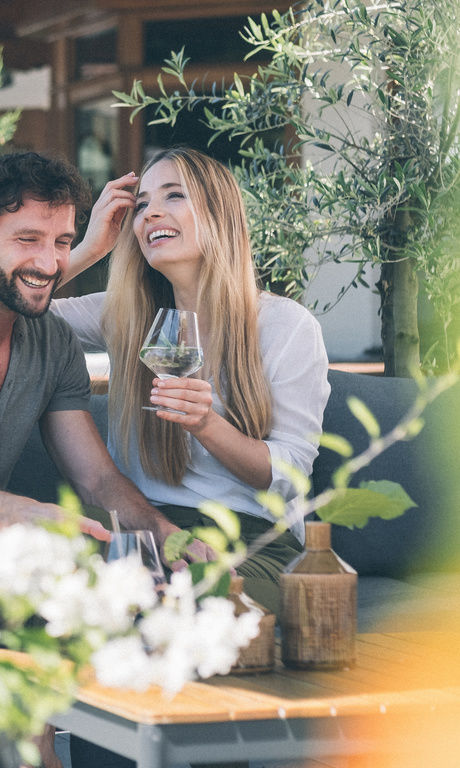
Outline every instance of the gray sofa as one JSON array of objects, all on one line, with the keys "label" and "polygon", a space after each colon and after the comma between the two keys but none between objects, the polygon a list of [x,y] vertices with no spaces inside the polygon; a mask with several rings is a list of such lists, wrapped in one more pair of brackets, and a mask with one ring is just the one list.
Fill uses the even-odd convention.
[{"label": "gray sofa", "polygon": [[[376,459],[353,479],[354,486],[364,479],[384,479],[398,481],[418,505],[400,518],[390,521],[374,519],[362,530],[333,527],[333,547],[339,555],[357,569],[359,575],[358,622],[360,631],[426,629],[440,628],[448,622],[460,624],[460,482],[460,386],[457,385],[439,398],[426,410],[424,430],[414,440],[398,443]],[[331,395],[325,412],[324,430],[346,436],[358,453],[367,445],[367,433],[346,407],[346,399],[354,394],[366,403],[379,421],[383,433],[387,432],[409,408],[416,394],[415,384],[409,380],[330,371]],[[56,500],[56,487],[60,479],[42,444],[36,427],[11,477],[9,490],[43,500]],[[316,494],[329,485],[331,474],[339,461],[337,454],[321,448],[313,470],[313,483]],[[107,438],[107,401],[105,395],[92,395],[91,411],[103,438]]]}]

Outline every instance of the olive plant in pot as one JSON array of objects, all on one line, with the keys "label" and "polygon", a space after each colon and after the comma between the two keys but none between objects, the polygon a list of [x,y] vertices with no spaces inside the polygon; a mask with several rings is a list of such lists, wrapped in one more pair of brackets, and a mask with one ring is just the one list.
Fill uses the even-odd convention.
[{"label": "olive plant in pot", "polygon": [[[458,284],[460,268],[458,241],[451,235],[459,220],[460,150],[458,127],[460,116],[459,88],[460,12],[457,0],[411,0],[364,2],[360,0],[307,0],[293,6],[287,13],[250,19],[241,34],[248,43],[247,60],[256,53],[265,57],[250,77],[235,75],[231,84],[186,81],[186,51],[172,52],[159,77],[155,91],[146,95],[141,83],[135,80],[130,94],[116,92],[118,105],[132,110],[132,117],[147,106],[152,123],[174,124],[182,111],[203,107],[211,141],[222,135],[240,143],[241,163],[234,169],[246,199],[256,262],[267,284],[296,298],[302,296],[320,264],[351,262],[356,272],[337,297],[360,284],[368,285],[369,265],[382,269],[376,284],[381,296],[382,341],[387,375],[409,376],[420,365],[418,302],[419,283],[423,285],[431,309],[441,329],[427,358],[435,369],[447,369],[455,355],[454,326],[459,313]],[[285,136],[275,148],[265,139],[275,131]],[[329,309],[337,300],[333,295],[322,309]],[[174,83],[167,90],[162,74]]]}]

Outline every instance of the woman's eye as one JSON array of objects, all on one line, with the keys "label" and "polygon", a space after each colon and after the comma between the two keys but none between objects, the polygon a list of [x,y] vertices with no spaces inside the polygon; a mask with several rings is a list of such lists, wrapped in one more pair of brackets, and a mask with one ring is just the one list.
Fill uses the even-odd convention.
[{"label": "woman's eye", "polygon": [[134,212],[136,214],[147,206],[147,202],[143,201],[140,201],[135,205]]},{"label": "woman's eye", "polygon": [[175,198],[184,199],[185,195],[181,192],[176,192],[170,192],[167,197],[167,199],[173,199]]},{"label": "woman's eye", "polygon": [[35,238],[28,238],[23,237],[19,238],[20,243],[21,242],[30,243],[35,242]]}]

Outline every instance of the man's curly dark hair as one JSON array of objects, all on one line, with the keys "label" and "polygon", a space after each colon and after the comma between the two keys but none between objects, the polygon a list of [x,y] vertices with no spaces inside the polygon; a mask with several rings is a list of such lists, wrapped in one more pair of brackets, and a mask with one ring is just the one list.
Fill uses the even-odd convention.
[{"label": "man's curly dark hair", "polygon": [[13,213],[20,209],[25,197],[47,202],[52,206],[58,206],[66,204],[74,204],[78,220],[84,219],[84,213],[91,207],[91,195],[89,186],[83,179],[75,167],[65,160],[32,152],[18,152],[0,155],[0,215],[5,212]]}]

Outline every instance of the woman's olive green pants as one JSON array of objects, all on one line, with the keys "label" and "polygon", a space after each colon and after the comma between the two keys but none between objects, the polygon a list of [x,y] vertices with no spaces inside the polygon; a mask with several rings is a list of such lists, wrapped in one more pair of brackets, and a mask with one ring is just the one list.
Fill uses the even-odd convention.
[{"label": "woman's olive green pants", "polygon": [[[302,551],[302,547],[297,539],[290,531],[286,531],[254,553],[237,568],[238,574],[244,577],[244,592],[279,617],[279,576],[287,565]],[[206,526],[216,526],[215,522],[195,508],[183,507],[172,505],[163,505],[158,509],[173,523],[183,529]],[[257,539],[271,528],[272,524],[267,520],[247,514],[236,512],[240,522],[241,530],[240,537],[248,548],[253,546]],[[107,528],[111,528],[109,514],[88,505],[85,509],[85,514],[92,518],[98,519]]]},{"label": "woman's olive green pants", "polygon": [[[244,591],[256,601],[278,616],[279,612],[279,577],[284,569],[302,550],[302,546],[294,535],[290,531],[286,531],[252,555],[236,569],[238,574],[244,577]],[[164,505],[159,508],[171,522],[183,529],[189,529],[198,526],[215,526],[214,521],[201,513],[198,509],[168,505]],[[258,538],[272,528],[272,524],[268,520],[237,512],[241,528],[240,539],[250,548]]]}]

